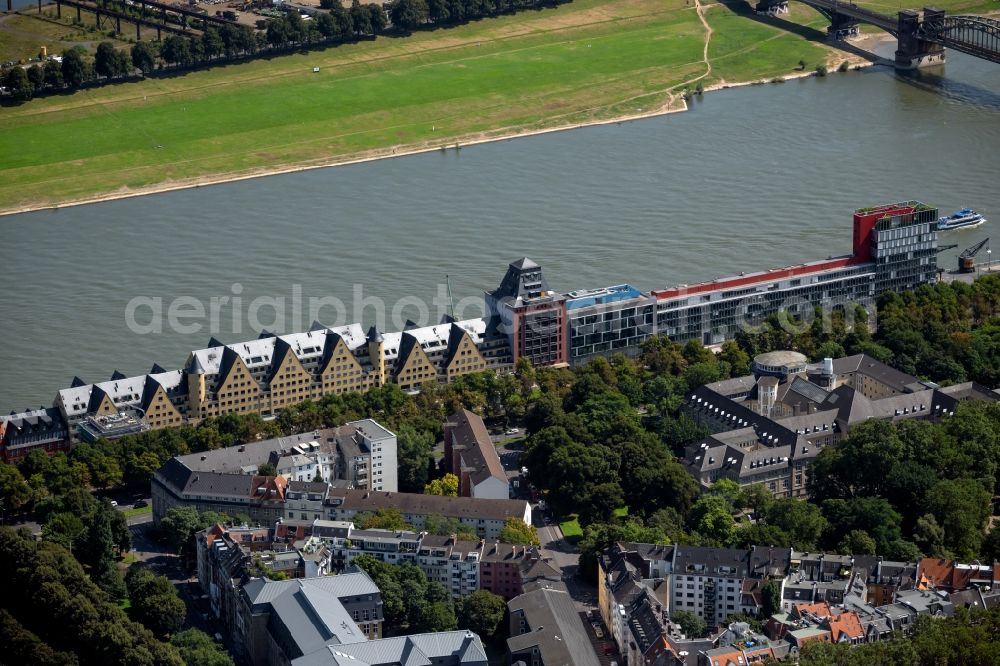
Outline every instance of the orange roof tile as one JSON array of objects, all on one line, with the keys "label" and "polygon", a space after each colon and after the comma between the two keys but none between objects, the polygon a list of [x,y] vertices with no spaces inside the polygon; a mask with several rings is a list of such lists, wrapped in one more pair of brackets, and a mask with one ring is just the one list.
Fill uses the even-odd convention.
[{"label": "orange roof tile", "polygon": [[810,604],[799,604],[795,605],[793,610],[796,615],[802,617],[804,613],[809,613],[820,618],[827,618],[832,617],[833,613],[828,603],[826,601]]},{"label": "orange roof tile", "polygon": [[856,613],[852,611],[848,611],[833,617],[829,623],[832,639],[835,642],[839,642],[842,638],[851,639],[856,639],[863,638],[865,634],[859,618]]}]

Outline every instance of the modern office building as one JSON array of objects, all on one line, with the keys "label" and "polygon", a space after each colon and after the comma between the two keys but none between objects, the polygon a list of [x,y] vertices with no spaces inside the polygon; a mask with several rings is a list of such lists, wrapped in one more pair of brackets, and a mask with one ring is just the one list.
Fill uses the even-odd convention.
[{"label": "modern office building", "polygon": [[777,497],[803,497],[807,494],[808,468],[824,448],[842,441],[853,427],[872,418],[895,421],[913,419],[938,419],[952,414],[962,400],[1000,400],[1000,394],[972,382],[943,387],[910,376],[862,354],[810,364],[803,355],[785,350],[758,355],[752,364],[753,375],[729,379],[699,387],[689,394],[685,408],[694,419],[710,428],[713,434],[687,448],[683,463],[704,489],[721,479],[730,479],[744,486],[761,483]]}]

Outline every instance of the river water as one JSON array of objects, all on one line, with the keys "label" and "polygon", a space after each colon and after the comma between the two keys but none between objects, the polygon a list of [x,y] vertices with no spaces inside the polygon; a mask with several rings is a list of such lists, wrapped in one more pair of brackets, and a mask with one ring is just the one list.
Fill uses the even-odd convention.
[{"label": "river water", "polygon": [[[940,258],[950,268],[958,251],[989,235],[1000,236],[1000,67],[952,52],[945,72],[902,77],[884,67],[814,79],[719,91],[694,102],[691,112],[343,167],[337,167],[110,202],[1,218],[0,327],[0,405],[7,409],[47,404],[77,374],[87,381],[102,381],[117,368],[128,375],[147,372],[154,361],[169,369],[179,367],[191,349],[204,347],[212,334],[226,343],[256,337],[252,323],[288,332],[309,328],[309,298],[334,297],[343,303],[343,313],[330,304],[320,313],[325,324],[380,318],[377,306],[357,296],[383,299],[388,327],[392,328],[392,306],[405,296],[428,302],[426,314],[410,303],[396,318],[439,318],[446,273],[462,317],[479,314],[482,290],[496,287],[508,262],[526,254],[543,265],[552,288],[564,290],[630,282],[645,290],[850,252],[852,211],[855,207],[914,198],[939,206],[943,214],[968,204],[994,218],[980,229],[944,234],[942,241],[961,245]],[[171,330],[168,308],[181,295],[185,313],[204,307],[206,317],[179,320],[197,331]],[[266,304],[253,314],[247,306],[260,296],[285,299],[283,321]],[[210,298],[242,298],[240,308],[219,299],[217,326],[209,319]],[[127,306],[135,297],[150,299],[136,309],[135,328],[126,319]],[[162,332],[151,332],[156,308],[162,313]],[[295,293],[301,293],[299,312],[292,312]]]}]

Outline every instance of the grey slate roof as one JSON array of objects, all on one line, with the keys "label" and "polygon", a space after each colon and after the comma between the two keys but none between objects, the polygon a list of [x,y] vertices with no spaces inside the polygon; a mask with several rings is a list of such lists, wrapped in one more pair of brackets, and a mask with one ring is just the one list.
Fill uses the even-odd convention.
[{"label": "grey slate roof", "polygon": [[917,378],[897,370],[865,354],[857,354],[855,355],[833,359],[833,369],[835,374],[859,373],[870,377],[900,392],[905,392],[907,386],[915,382]]},{"label": "grey slate roof", "polygon": [[432,666],[487,666],[487,657],[481,641],[477,635],[469,631],[449,631],[388,638],[344,645],[331,645],[292,661],[293,666],[347,666]]},{"label": "grey slate roof", "polygon": [[[674,574],[688,575],[702,570],[702,575],[739,578],[746,577],[749,563],[749,551],[745,550],[681,545],[676,545],[673,568]],[[731,574],[724,571],[729,568],[735,568]]]},{"label": "grey slate roof", "polygon": [[[481,417],[465,408],[449,417],[447,425],[450,429],[453,446],[459,449],[459,457],[463,472],[468,471],[473,484],[477,485],[492,476],[506,484],[507,476],[488,431]],[[458,474],[460,470],[452,470]]]},{"label": "grey slate roof", "polygon": [[599,662],[574,603],[563,585],[539,588],[516,597],[508,602],[510,612],[523,611],[530,631],[508,638],[508,650],[513,654],[536,647],[540,653],[542,663],[546,666],[598,666]]},{"label": "grey slate roof", "polygon": [[342,598],[380,593],[378,588],[369,576],[361,570],[334,576],[330,576],[282,581],[274,581],[257,578],[250,580],[243,588],[247,594],[251,605],[269,603],[281,595],[290,593],[304,586],[314,587],[337,598]]}]

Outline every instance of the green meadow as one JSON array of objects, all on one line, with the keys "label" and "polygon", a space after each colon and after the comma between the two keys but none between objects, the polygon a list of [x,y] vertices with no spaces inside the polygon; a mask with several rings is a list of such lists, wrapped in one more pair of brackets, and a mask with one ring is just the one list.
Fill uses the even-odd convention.
[{"label": "green meadow", "polygon": [[[438,147],[679,107],[682,87],[776,76],[792,72],[803,59],[811,68],[827,59],[832,50],[791,32],[739,15],[728,5],[706,4],[705,18],[713,30],[708,51],[713,70],[709,76],[703,57],[706,33],[691,0],[574,0],[571,4],[396,38],[387,38],[132,83],[112,85],[0,108],[0,211],[36,208],[156,188],[258,174],[280,169],[387,156],[412,150]],[[790,20],[823,29],[822,17],[796,3]]]}]

